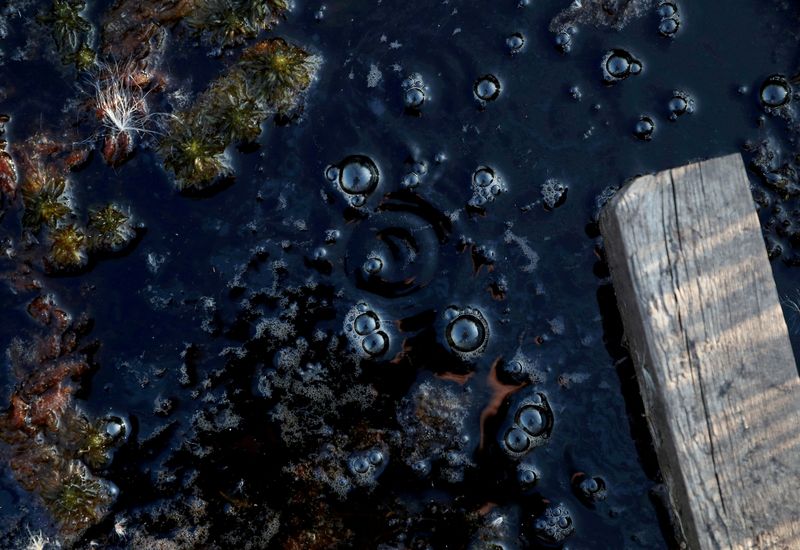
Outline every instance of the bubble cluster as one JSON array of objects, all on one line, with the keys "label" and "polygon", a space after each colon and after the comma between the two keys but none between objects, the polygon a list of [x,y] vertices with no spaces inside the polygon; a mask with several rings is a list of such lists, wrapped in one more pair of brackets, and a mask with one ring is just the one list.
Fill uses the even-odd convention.
[{"label": "bubble cluster", "polygon": [[373,485],[377,479],[385,469],[388,463],[388,454],[386,450],[379,447],[374,448],[352,453],[347,462],[347,467],[350,473],[354,478],[357,485]]},{"label": "bubble cluster", "polygon": [[660,18],[658,29],[660,35],[669,38],[673,38],[677,33],[680,27],[681,22],[677,4],[669,1],[664,1],[659,4],[657,8],[657,13]]},{"label": "bubble cluster", "polygon": [[501,84],[497,77],[491,74],[487,74],[477,79],[473,86],[474,95],[481,105],[481,106],[485,106],[486,103],[496,100],[499,96],[501,92]]},{"label": "bubble cluster", "polygon": [[655,128],[655,124],[652,118],[646,115],[642,115],[635,125],[634,128],[634,134],[636,138],[642,141],[651,141]]},{"label": "bubble cluster", "polygon": [[487,204],[494,201],[497,196],[507,191],[504,179],[492,168],[485,165],[481,165],[473,172],[471,180],[472,196],[468,201],[468,205],[475,208],[483,208]]},{"label": "bubble cluster", "polygon": [[444,316],[447,323],[445,330],[446,341],[452,350],[463,357],[470,357],[483,351],[488,343],[489,331],[488,323],[480,311],[469,307],[461,309],[451,305],[445,312]]},{"label": "bubble cluster", "polygon": [[606,53],[602,61],[601,65],[605,82],[610,84],[624,80],[633,75],[637,75],[641,73],[643,69],[642,63],[627,51],[620,49],[614,49]]},{"label": "bubble cluster", "polygon": [[546,210],[552,210],[566,203],[568,187],[560,181],[554,178],[550,178],[543,183],[540,189],[542,197],[543,204]]},{"label": "bubble cluster", "polygon": [[427,99],[427,88],[421,74],[417,73],[413,73],[401,82],[401,86],[403,97],[403,102],[407,114],[419,115],[423,106]]},{"label": "bubble cluster", "polygon": [[516,459],[522,457],[531,449],[542,445],[549,439],[553,425],[553,413],[545,395],[540,392],[528,392],[516,397],[510,405],[509,412],[498,434],[500,446],[510,458]]},{"label": "bubble cluster", "polygon": [[520,52],[523,48],[525,44],[525,38],[523,34],[519,32],[515,32],[508,36],[505,41],[508,51],[510,55],[514,55]]},{"label": "bubble cluster", "polygon": [[573,44],[573,37],[577,32],[577,27],[569,25],[556,32],[554,40],[557,49],[563,53],[568,53],[571,51]]},{"label": "bubble cluster", "polygon": [[695,106],[695,102],[691,95],[684,91],[680,90],[673,90],[671,98],[668,103],[669,116],[670,120],[674,121],[685,114],[690,114],[694,112]]},{"label": "bubble cluster", "polygon": [[367,198],[377,187],[380,179],[380,172],[375,162],[369,157],[365,155],[352,155],[345,158],[336,165],[331,165],[326,168],[324,173],[327,180],[336,184],[339,190],[349,199],[352,206],[362,206]]},{"label": "bubble cluster", "polygon": [[785,105],[789,103],[791,99],[792,91],[791,87],[787,79],[781,75],[772,75],[764,82],[760,90],[760,99],[762,103],[768,110],[777,108]]},{"label": "bubble cluster", "polygon": [[418,187],[424,177],[428,172],[428,163],[424,160],[418,160],[409,159],[406,163],[408,166],[408,170],[401,180],[401,185],[406,188],[411,189]]},{"label": "bubble cluster", "polygon": [[534,520],[533,526],[533,530],[537,539],[541,542],[547,544],[562,544],[574,531],[574,524],[569,510],[562,504],[554,504],[545,509],[543,513]]},{"label": "bubble cluster", "polygon": [[371,309],[369,305],[364,302],[360,302],[349,311],[345,318],[344,330],[353,347],[360,356],[367,358],[378,358],[386,353],[390,344],[390,339],[377,313]]}]

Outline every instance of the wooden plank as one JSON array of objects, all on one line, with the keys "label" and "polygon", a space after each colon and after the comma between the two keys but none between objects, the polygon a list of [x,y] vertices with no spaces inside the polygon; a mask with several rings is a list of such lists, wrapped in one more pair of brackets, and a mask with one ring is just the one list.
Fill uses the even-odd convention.
[{"label": "wooden plank", "polygon": [[800,549],[800,381],[742,159],[736,154],[639,178],[618,192],[603,210],[600,223],[618,303],[660,463],[680,529],[691,548],[772,548]]}]

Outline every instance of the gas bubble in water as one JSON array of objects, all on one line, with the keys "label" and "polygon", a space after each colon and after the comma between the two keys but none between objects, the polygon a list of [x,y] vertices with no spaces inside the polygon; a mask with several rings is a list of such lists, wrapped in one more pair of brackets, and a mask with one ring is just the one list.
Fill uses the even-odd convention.
[{"label": "gas bubble in water", "polygon": [[787,80],[782,75],[773,75],[767,79],[761,88],[760,94],[760,98],[763,104],[767,107],[779,107],[788,103],[791,98],[791,88]]},{"label": "gas bubble in water", "polygon": [[366,473],[370,470],[370,462],[363,456],[359,455],[354,457],[349,461],[349,466],[352,473],[362,475]]},{"label": "gas bubble in water", "polygon": [[365,335],[370,334],[379,328],[380,328],[380,322],[376,314],[372,310],[359,315],[354,321],[353,325],[356,332],[360,335]]},{"label": "gas bubble in water", "polygon": [[368,335],[362,340],[362,350],[369,355],[375,357],[384,354],[388,348],[389,342],[388,336],[382,330]]},{"label": "gas bubble in water", "polygon": [[500,95],[501,87],[499,80],[494,75],[488,74],[477,79],[474,84],[473,90],[476,98],[483,102],[494,101]]},{"label": "gas bubble in water", "polygon": [[533,436],[538,436],[545,432],[547,425],[547,420],[541,410],[533,406],[524,406],[517,414],[516,421],[519,426],[528,433]]},{"label": "gas bubble in water", "polygon": [[658,28],[659,32],[662,36],[671,37],[675,35],[678,30],[680,25],[679,21],[675,18],[666,18],[660,21]]},{"label": "gas bubble in water", "polygon": [[657,12],[660,17],[665,18],[671,17],[677,14],[677,6],[670,2],[662,2],[658,7]]},{"label": "gas bubble in water", "polygon": [[414,172],[410,172],[403,177],[402,182],[403,186],[411,189],[416,188],[419,184],[419,175]]},{"label": "gas bubble in water", "polygon": [[507,448],[514,453],[521,453],[527,450],[530,445],[530,440],[524,431],[516,427],[513,427],[507,431],[504,438],[504,442]]},{"label": "gas bubble in water", "polygon": [[406,90],[404,94],[404,103],[407,108],[417,109],[421,108],[425,101],[425,92],[420,88],[411,88]]},{"label": "gas bubble in water", "polygon": [[446,332],[448,342],[453,349],[459,352],[466,353],[475,351],[485,344],[486,338],[486,329],[482,320],[470,313],[463,313],[450,322]]},{"label": "gas bubble in water", "polygon": [[495,179],[495,175],[494,171],[490,168],[486,166],[480,166],[473,174],[473,182],[476,186],[481,187],[487,187],[493,183]]},{"label": "gas bubble in water", "polygon": [[377,257],[370,257],[364,262],[363,267],[364,272],[370,275],[375,275],[379,273],[383,268],[384,264],[382,259]]},{"label": "gas bubble in water", "polygon": [[340,163],[339,168],[338,180],[341,188],[345,193],[355,195],[361,195],[371,193],[377,187],[379,180],[379,171],[376,165],[372,159],[364,155],[353,155],[346,158]]},{"label": "gas bubble in water", "polygon": [[513,55],[521,51],[525,43],[525,39],[522,33],[516,32],[509,36],[506,40],[506,45],[509,49],[509,53]]},{"label": "gas bubble in water", "polygon": [[651,140],[655,129],[655,123],[649,116],[643,115],[636,124],[634,128],[634,134],[639,140],[646,141]]}]

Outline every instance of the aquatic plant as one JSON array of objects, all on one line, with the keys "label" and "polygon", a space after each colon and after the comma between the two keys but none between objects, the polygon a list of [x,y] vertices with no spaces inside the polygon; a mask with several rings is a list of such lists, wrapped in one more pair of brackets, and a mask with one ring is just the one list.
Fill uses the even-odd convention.
[{"label": "aquatic plant", "polygon": [[86,6],[85,0],[54,0],[50,10],[38,18],[39,22],[50,27],[54,41],[64,64],[75,63],[76,67],[80,69],[88,68],[86,61],[92,51],[88,44],[92,27],[88,20],[81,15]]},{"label": "aquatic plant", "polygon": [[88,224],[90,247],[98,250],[115,251],[121,249],[131,241],[136,234],[130,223],[130,217],[112,204],[109,204],[101,208],[90,211]]},{"label": "aquatic plant", "polygon": [[208,114],[210,126],[214,128],[217,135],[226,142],[254,142],[261,133],[261,123],[268,116],[268,112],[263,105],[250,91],[246,82],[235,80],[227,85],[223,85],[213,89],[206,98],[209,104],[205,110]]},{"label": "aquatic plant", "polygon": [[109,503],[115,491],[110,483],[92,476],[84,464],[79,461],[72,461],[69,465],[65,478],[60,486],[56,495],[53,499],[53,513],[60,523],[69,528],[73,525],[98,522],[105,514]]},{"label": "aquatic plant", "polygon": [[273,38],[255,44],[243,52],[237,67],[243,77],[251,86],[255,93],[266,101],[268,107],[279,112],[288,111],[297,106],[300,94],[306,90],[312,82],[320,63],[319,58],[299,47],[289,44],[281,38]]},{"label": "aquatic plant", "polygon": [[175,119],[168,133],[161,142],[159,147],[165,167],[173,172],[181,189],[202,189],[218,178],[228,174],[230,170],[224,155],[226,144],[221,137],[208,132],[188,114],[184,120]]},{"label": "aquatic plant", "polygon": [[195,8],[187,18],[187,23],[197,34],[201,34],[208,43],[220,47],[234,46],[240,44],[247,39],[255,37],[258,32],[270,29],[288,9],[288,2],[281,0],[201,0],[196,3]]},{"label": "aquatic plant", "polygon": [[274,38],[259,43],[247,49],[227,74],[213,81],[190,109],[176,115],[160,144],[160,151],[166,168],[173,172],[180,188],[202,188],[219,177],[231,173],[223,153],[227,146],[236,141],[253,141],[260,135],[262,122],[273,113],[286,114],[297,107],[304,92],[313,80],[320,63],[317,57],[297,46],[290,45],[280,38]]},{"label": "aquatic plant", "polygon": [[79,267],[85,264],[87,259],[86,250],[86,237],[84,232],[72,224],[57,228],[50,234],[51,242],[50,259],[54,268],[59,269],[66,269]]},{"label": "aquatic plant", "polygon": [[71,210],[64,196],[66,185],[66,179],[53,173],[45,168],[38,167],[29,176],[22,185],[22,193],[24,208],[22,219],[23,226],[35,232],[39,231],[43,225],[52,228],[60,221],[70,214]]}]

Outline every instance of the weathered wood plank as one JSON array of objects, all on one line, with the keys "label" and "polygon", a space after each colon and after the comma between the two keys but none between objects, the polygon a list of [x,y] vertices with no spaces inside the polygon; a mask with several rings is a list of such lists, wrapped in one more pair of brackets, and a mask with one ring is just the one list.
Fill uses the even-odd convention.
[{"label": "weathered wood plank", "polygon": [[618,302],[661,467],[682,532],[692,548],[800,548],[800,382],[742,160],[736,154],[639,178],[616,194],[601,214],[601,227]]}]

